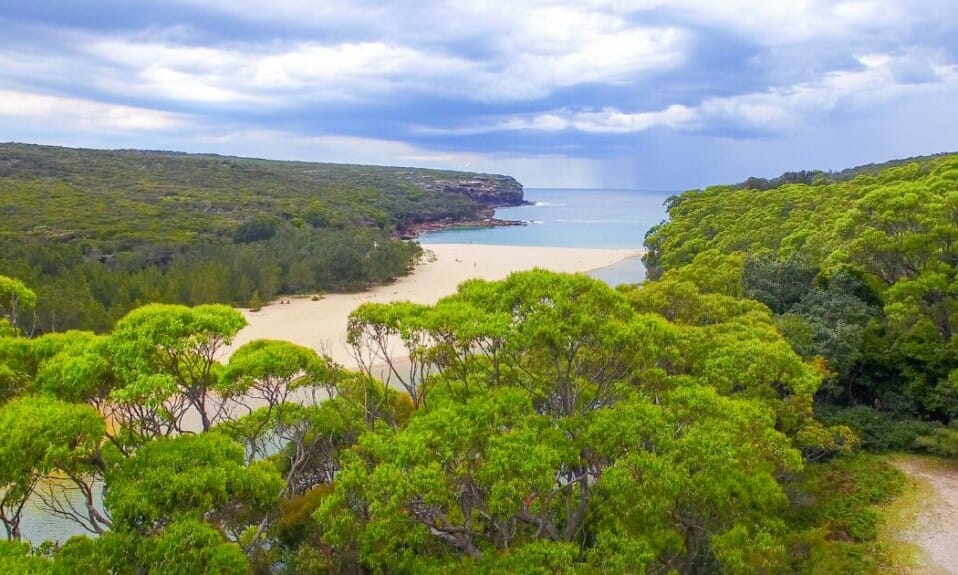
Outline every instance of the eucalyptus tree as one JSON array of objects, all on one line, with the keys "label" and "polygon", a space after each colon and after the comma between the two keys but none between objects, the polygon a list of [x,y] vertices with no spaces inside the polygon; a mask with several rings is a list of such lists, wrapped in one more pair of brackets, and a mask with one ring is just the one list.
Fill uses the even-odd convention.
[{"label": "eucalyptus tree", "polygon": [[752,386],[742,393],[730,379],[747,362],[710,360],[703,343],[714,334],[705,327],[675,324],[655,313],[637,313],[629,296],[587,277],[536,271],[514,274],[502,282],[470,281],[433,306],[367,306],[353,316],[353,327],[365,337],[400,337],[417,343],[412,352],[429,363],[428,376],[417,388],[423,399],[404,427],[377,426],[360,436],[315,512],[329,568],[432,572],[455,567],[464,572],[482,572],[509,564],[529,573],[547,563],[558,572],[595,569],[623,572],[699,572],[721,566],[737,571],[761,564],[783,566],[785,526],[776,514],[789,505],[778,478],[801,469],[802,461],[794,429],[782,424],[778,384],[788,385],[788,394],[810,399],[817,380],[775,331],[768,309],[752,301],[737,306],[733,297],[713,295],[692,304],[704,310],[714,302],[723,328],[742,322],[735,338],[753,329],[755,340],[774,340],[770,349],[749,348],[779,362],[766,373],[744,374],[737,381]]},{"label": "eucalyptus tree", "polygon": [[225,305],[202,305],[191,308],[185,306],[162,304],[150,304],[132,311],[117,322],[107,347],[112,366],[121,383],[111,393],[111,399],[122,404],[131,404],[144,407],[143,414],[155,435],[168,435],[186,430],[189,424],[187,419],[191,411],[199,418],[199,430],[206,431],[225,416],[225,405],[214,396],[220,382],[218,358],[223,349],[246,323],[241,313]]},{"label": "eucalyptus tree", "polygon": [[[4,526],[7,538],[14,540],[21,538],[20,525],[25,504],[35,493],[43,477],[58,473],[71,477],[82,475],[91,467],[100,463],[100,443],[104,434],[104,421],[95,410],[87,406],[68,403],[44,396],[23,396],[10,401],[0,407],[0,475],[0,521]],[[94,530],[101,530],[111,522],[92,505],[76,511],[77,518]]]},{"label": "eucalyptus tree", "polygon": [[7,323],[15,334],[21,331],[18,321],[21,313],[35,308],[37,301],[36,293],[20,280],[0,275],[0,311]]}]

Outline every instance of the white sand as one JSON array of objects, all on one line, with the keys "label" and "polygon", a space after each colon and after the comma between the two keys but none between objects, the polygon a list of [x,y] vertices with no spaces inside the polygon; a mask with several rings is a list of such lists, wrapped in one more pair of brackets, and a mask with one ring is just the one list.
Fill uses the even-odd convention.
[{"label": "white sand", "polygon": [[458,244],[430,244],[423,246],[427,253],[413,273],[390,284],[353,294],[329,294],[316,302],[307,297],[289,298],[290,304],[273,303],[257,312],[242,310],[249,323],[238,335],[227,355],[238,346],[255,339],[276,339],[290,341],[328,354],[337,362],[349,367],[356,367],[345,341],[348,314],[364,302],[410,301],[416,303],[430,304],[447,295],[454,293],[461,282],[469,278],[502,279],[514,272],[538,267],[559,272],[586,272],[612,265],[627,258],[642,254],[640,249],[594,249]]}]

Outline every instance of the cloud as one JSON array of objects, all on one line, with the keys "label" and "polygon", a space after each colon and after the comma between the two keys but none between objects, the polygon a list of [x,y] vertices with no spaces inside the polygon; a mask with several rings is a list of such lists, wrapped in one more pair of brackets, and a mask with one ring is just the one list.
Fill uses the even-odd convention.
[{"label": "cloud", "polygon": [[[8,137],[35,137],[43,140],[245,153],[275,157],[284,150],[298,158],[355,162],[439,162],[449,166],[480,160],[510,165],[509,158],[521,158],[523,171],[548,180],[548,172],[529,168],[537,157],[554,170],[563,165],[576,166],[572,179],[598,174],[639,172],[620,168],[628,158],[677,139],[710,154],[731,142],[791,140],[820,129],[852,148],[852,135],[835,131],[853,120],[885,122],[915,102],[958,92],[958,7],[953,0],[722,0],[515,0],[493,4],[484,0],[363,1],[253,0],[142,0],[134,6],[117,0],[75,0],[57,11],[42,3],[15,3],[0,16],[6,34],[0,40],[0,120]],[[615,170],[585,168],[615,157]]]},{"label": "cloud", "polygon": [[48,96],[39,94],[7,90],[0,90],[0,116],[6,116],[8,121],[17,120],[55,126],[58,130],[68,128],[95,131],[132,131],[167,130],[184,125],[186,119],[180,116],[160,111],[121,105],[113,105],[79,99]]},{"label": "cloud", "polygon": [[[340,44],[330,46],[310,43],[274,48],[220,48],[179,46],[125,39],[92,42],[84,48],[87,53],[127,72],[139,81],[129,82],[112,75],[98,83],[107,91],[141,96],[163,97],[178,101],[230,104],[258,109],[287,107],[298,98],[308,98],[313,101],[332,101],[381,95],[390,89],[389,84],[397,81],[416,68],[427,57],[413,50],[381,43]],[[444,68],[433,60],[431,69]]]},{"label": "cloud", "polygon": [[633,82],[638,73],[675,67],[683,59],[683,32],[670,28],[628,26],[622,20],[561,8],[546,8],[527,13],[521,23],[490,34],[500,38],[495,47],[496,55],[485,59],[393,41],[328,42],[308,41],[214,47],[170,44],[146,38],[94,38],[78,41],[88,59],[101,61],[140,80],[126,86],[114,75],[99,84],[110,91],[167,96],[175,100],[282,105],[282,98],[308,98],[315,101],[371,98],[396,93],[439,95],[486,102],[507,102],[542,98],[558,88],[580,84]]},{"label": "cloud", "polygon": [[958,66],[919,59],[912,55],[867,54],[857,58],[862,67],[858,70],[832,72],[815,81],[726,97],[706,98],[696,106],[672,105],[660,110],[631,112],[608,107],[599,111],[567,109],[555,110],[540,114],[510,117],[493,123],[436,133],[474,134],[501,131],[530,130],[545,132],[574,131],[612,134],[641,132],[659,127],[671,128],[687,132],[715,131],[716,126],[731,130],[730,135],[780,135],[827,116],[840,105],[867,106],[905,96],[911,91],[951,89],[958,87]]}]

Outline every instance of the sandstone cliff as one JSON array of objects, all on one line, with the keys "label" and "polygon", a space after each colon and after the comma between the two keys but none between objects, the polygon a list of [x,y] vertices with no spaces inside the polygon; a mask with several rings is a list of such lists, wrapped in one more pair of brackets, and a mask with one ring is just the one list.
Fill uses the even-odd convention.
[{"label": "sandstone cliff", "polygon": [[462,195],[483,206],[498,207],[523,205],[523,186],[512,177],[494,174],[474,174],[467,178],[424,178],[420,180],[419,185],[425,191]]}]

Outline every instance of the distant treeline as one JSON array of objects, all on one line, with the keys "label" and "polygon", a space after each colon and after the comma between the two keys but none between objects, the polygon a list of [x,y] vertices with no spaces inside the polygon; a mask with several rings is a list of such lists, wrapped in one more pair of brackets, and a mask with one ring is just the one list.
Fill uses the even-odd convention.
[{"label": "distant treeline", "polygon": [[850,180],[861,175],[874,174],[886,169],[913,163],[922,163],[941,158],[949,154],[934,154],[934,155],[914,157],[906,159],[898,159],[880,163],[872,163],[842,170],[837,172],[814,170],[789,171],[771,179],[756,177],[751,177],[733,187],[737,188],[763,190],[773,189],[789,184],[821,185]]},{"label": "distant treeline", "polygon": [[396,239],[397,234],[411,225],[430,220],[476,218],[481,206],[465,195],[443,192],[443,183],[487,180],[492,188],[503,182],[521,190],[521,186],[505,177],[417,169],[270,161],[164,152],[83,150],[14,144],[0,145],[0,271],[34,286],[40,302],[35,315],[20,322],[38,333],[74,328],[104,331],[133,307],[149,302],[196,304],[215,302],[245,305],[252,299],[268,300],[276,295],[357,289],[390,280],[409,271],[421,252],[417,245]]}]

